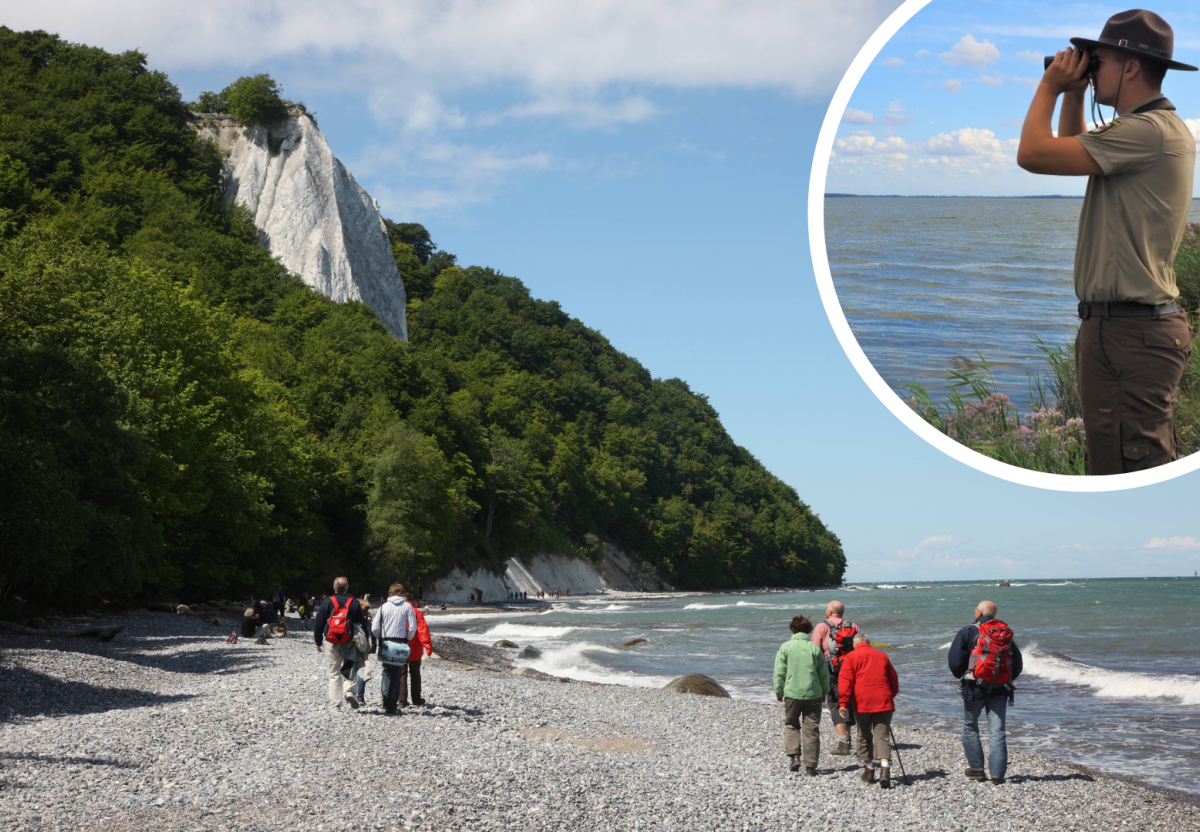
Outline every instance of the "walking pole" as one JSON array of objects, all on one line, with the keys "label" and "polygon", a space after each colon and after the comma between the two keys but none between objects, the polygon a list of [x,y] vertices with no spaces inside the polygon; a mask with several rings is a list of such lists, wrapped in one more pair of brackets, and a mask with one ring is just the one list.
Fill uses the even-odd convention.
[{"label": "walking pole", "polygon": [[898,748],[898,743],[896,739],[890,723],[888,727],[892,743],[892,748],[895,750],[897,763],[899,764],[904,781],[906,785],[911,785],[903,765]]}]

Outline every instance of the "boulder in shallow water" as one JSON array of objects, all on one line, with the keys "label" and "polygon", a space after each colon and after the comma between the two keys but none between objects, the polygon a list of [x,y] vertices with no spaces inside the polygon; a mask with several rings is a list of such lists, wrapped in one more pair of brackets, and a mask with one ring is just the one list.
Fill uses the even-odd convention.
[{"label": "boulder in shallow water", "polygon": [[1007,587],[1011,586],[1010,581],[1006,579],[999,582],[997,586],[1003,587]]},{"label": "boulder in shallow water", "polygon": [[634,646],[642,643],[646,643],[648,640],[644,638],[636,638],[638,639],[633,639],[624,643],[623,646],[628,647]]},{"label": "boulder in shallow water", "polygon": [[493,647],[498,648],[504,648],[515,649],[519,647],[517,644],[507,639],[502,639],[493,643]]},{"label": "boulder in shallow water", "polygon": [[538,658],[542,656],[542,652],[532,645],[528,645],[517,654],[517,658],[526,659]]},{"label": "boulder in shallow water", "polygon": [[730,698],[728,692],[713,679],[701,674],[689,674],[675,679],[666,685],[662,690],[680,693],[686,693],[724,698]]}]

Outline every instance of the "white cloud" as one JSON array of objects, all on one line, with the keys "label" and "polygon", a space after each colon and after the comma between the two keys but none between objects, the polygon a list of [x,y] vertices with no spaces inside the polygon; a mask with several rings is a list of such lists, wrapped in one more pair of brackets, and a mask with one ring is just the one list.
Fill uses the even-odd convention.
[{"label": "white cloud", "polygon": [[923,141],[909,142],[898,136],[878,137],[869,131],[862,130],[835,142],[836,165],[841,169],[866,166],[900,172],[910,172],[914,169],[934,167],[954,172],[982,173],[1008,170],[1014,167],[1018,139],[1000,140],[990,129],[962,128],[946,133],[941,133]]},{"label": "white cloud", "polygon": [[966,538],[948,535],[936,535],[924,539],[910,549],[901,549],[896,552],[897,557],[905,558],[914,557],[919,555],[932,556],[944,554],[950,549],[964,542]]},{"label": "white cloud", "polygon": [[974,81],[993,87],[998,87],[1004,85],[1004,77],[1000,76],[991,76],[983,75],[974,79]]},{"label": "white cloud", "polygon": [[1144,548],[1152,549],[1157,548],[1184,549],[1200,549],[1200,541],[1190,536],[1186,537],[1174,536],[1169,538],[1155,537],[1145,544]]},{"label": "white cloud", "polygon": [[949,51],[938,55],[941,59],[954,66],[968,66],[973,67],[983,73],[986,69],[987,65],[999,59],[1001,54],[997,47],[988,40],[976,41],[972,34],[967,33]]},{"label": "white cloud", "polygon": [[893,57],[882,61],[880,65],[884,67],[897,67],[905,65],[905,61],[901,58],[897,57]]},{"label": "white cloud", "polygon": [[875,118],[872,113],[852,108],[847,108],[844,113],[842,119],[842,123],[861,125],[871,125],[875,124]]},{"label": "white cloud", "polygon": [[890,102],[887,109],[884,114],[884,122],[889,125],[900,125],[908,123],[915,120],[913,117],[908,115],[903,105],[903,101],[898,99]]},{"label": "white cloud", "polygon": [[1200,118],[1194,118],[1190,119],[1185,119],[1184,122],[1188,128],[1189,128],[1197,142],[1200,143]]},{"label": "white cloud", "polygon": [[927,57],[933,53],[928,49],[921,49],[916,52],[916,57],[920,58],[923,57]]},{"label": "white cloud", "polygon": [[536,90],[593,89],[612,83],[642,83],[680,88],[776,86],[805,95],[827,94],[834,87],[857,50],[895,6],[895,0],[844,0],[836,4],[787,0],[601,0],[566,4],[552,0],[413,0],[365,0],[333,5],[317,0],[209,0],[203,3],[163,3],[159,0],[132,0],[119,4],[99,4],[78,0],[48,0],[39,3],[13,4],[5,9],[5,24],[16,29],[44,29],[116,52],[136,47],[148,53],[151,66],[170,70],[201,67],[226,67],[231,77],[289,56],[304,58],[316,71],[339,75],[328,82],[348,88],[360,88],[364,81],[388,87],[415,86],[425,90],[443,90],[496,82],[518,82]]},{"label": "white cloud", "polygon": [[534,101],[509,108],[502,115],[508,118],[539,118],[556,117],[565,119],[571,126],[586,128],[605,128],[623,124],[637,123],[651,119],[658,115],[659,111],[651,101],[640,95],[628,96],[612,104],[605,104],[593,99],[582,99],[560,94],[540,98]]},{"label": "white cloud", "polygon": [[1044,59],[1044,54],[1038,51],[1028,49],[1017,53],[1014,57],[1019,60],[1026,61],[1035,61],[1041,63]]},{"label": "white cloud", "polygon": [[963,92],[962,81],[957,79],[949,79],[942,82],[941,87],[952,92],[959,93]]}]

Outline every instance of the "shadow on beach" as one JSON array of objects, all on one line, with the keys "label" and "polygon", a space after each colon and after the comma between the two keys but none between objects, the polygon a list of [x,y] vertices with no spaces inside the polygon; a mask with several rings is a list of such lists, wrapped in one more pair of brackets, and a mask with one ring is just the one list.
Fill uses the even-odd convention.
[{"label": "shadow on beach", "polygon": [[0,722],[11,721],[15,718],[45,715],[101,713],[113,710],[139,708],[184,701],[194,698],[192,694],[158,694],[132,688],[110,688],[79,681],[64,681],[26,668],[14,667],[5,671],[4,697],[0,699]]}]

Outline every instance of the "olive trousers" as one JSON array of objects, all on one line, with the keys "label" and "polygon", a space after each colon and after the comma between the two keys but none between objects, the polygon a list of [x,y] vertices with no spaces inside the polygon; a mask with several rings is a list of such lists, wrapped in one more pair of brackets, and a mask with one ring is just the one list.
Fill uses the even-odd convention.
[{"label": "olive trousers", "polygon": [[1109,475],[1148,469],[1177,460],[1174,414],[1177,391],[1191,353],[1193,336],[1184,313],[1178,312],[1156,318],[1090,317],[1082,321],[1076,343],[1077,374],[1087,448],[1088,475]]},{"label": "olive trousers", "polygon": [[820,749],[819,725],[821,714],[822,699],[800,700],[785,697],[785,726],[784,730],[785,752],[788,756],[802,754],[804,766],[816,768]]}]

